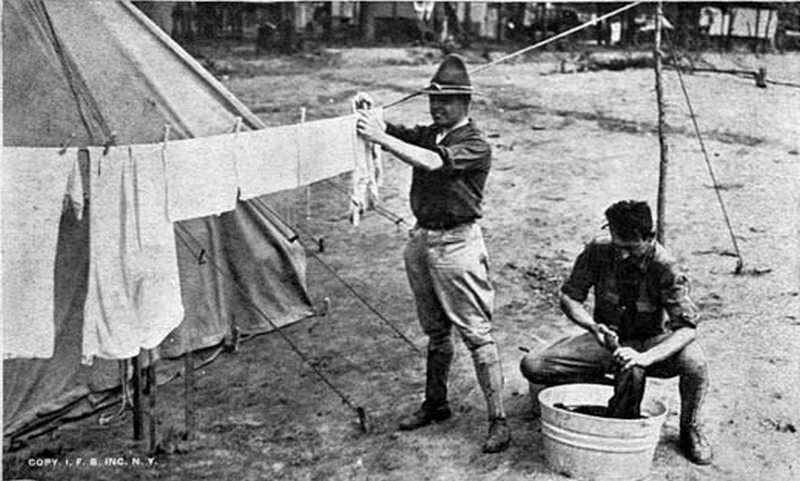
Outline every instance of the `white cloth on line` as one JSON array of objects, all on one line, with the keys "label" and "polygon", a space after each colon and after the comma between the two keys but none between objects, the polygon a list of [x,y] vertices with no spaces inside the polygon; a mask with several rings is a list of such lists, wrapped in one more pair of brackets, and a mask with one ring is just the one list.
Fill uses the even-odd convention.
[{"label": "white cloth on line", "polygon": [[[382,185],[383,179],[383,172],[380,146],[371,142],[364,141],[361,137],[357,137],[357,143],[358,155],[354,156],[355,163],[352,178],[352,184],[351,221],[355,227],[359,225],[361,216],[365,211],[375,207],[379,201],[379,189]],[[375,108],[375,112],[379,119],[383,119],[383,108]],[[363,149],[363,155],[360,154]]]},{"label": "white cloth on line", "polygon": [[3,358],[49,358],[53,356],[55,340],[54,309],[54,272],[60,220],[70,176],[78,175],[77,184],[80,184],[80,172],[75,173],[78,149],[68,149],[62,156],[56,148],[2,147],[2,187],[0,217],[2,221],[2,298]]},{"label": "white cloth on line", "polygon": [[240,199],[245,200],[266,194],[298,187],[298,125],[292,125],[283,126],[238,133],[235,137],[235,150],[234,154],[239,181]]},{"label": "white cloth on line", "polygon": [[65,208],[72,208],[77,219],[81,220],[83,215],[84,201],[85,191],[84,193],[83,182],[80,169],[80,157],[85,156],[88,160],[88,152],[84,149],[78,151],[77,155],[75,155],[67,182],[65,200]]},{"label": "white cloth on line", "polygon": [[90,265],[88,294],[84,310],[82,362],[91,363],[94,357],[113,359],[129,358],[138,354],[140,348],[153,349],[182,321],[184,313],[181,297],[173,223],[167,218],[162,145],[152,144],[111,148],[106,156],[102,148],[90,150]]},{"label": "white cloth on line", "polygon": [[234,163],[235,133],[215,136],[172,141],[166,143],[165,156],[169,220],[176,221],[216,214],[234,209],[236,205],[237,189],[236,169]]},{"label": "white cloth on line", "polygon": [[306,122],[298,125],[299,159],[299,171],[298,175],[299,185],[306,185],[337,176],[343,173],[352,171],[357,163],[356,157],[365,155],[363,144],[358,138],[356,132],[356,115],[350,115],[335,118]]}]

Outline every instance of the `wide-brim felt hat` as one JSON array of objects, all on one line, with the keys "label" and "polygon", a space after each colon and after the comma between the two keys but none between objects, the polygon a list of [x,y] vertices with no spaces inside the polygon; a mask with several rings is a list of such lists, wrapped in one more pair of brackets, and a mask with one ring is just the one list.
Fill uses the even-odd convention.
[{"label": "wide-brim felt hat", "polygon": [[445,57],[428,85],[418,92],[430,95],[467,95],[476,94],[472,86],[469,74],[464,60],[459,56],[454,54],[450,54]]}]

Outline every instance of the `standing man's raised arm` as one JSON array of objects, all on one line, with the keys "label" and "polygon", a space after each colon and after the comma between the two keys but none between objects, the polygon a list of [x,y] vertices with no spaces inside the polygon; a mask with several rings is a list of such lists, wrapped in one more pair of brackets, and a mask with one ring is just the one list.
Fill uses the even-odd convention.
[{"label": "standing man's raised arm", "polygon": [[401,160],[413,167],[430,171],[443,167],[443,161],[438,153],[406,142],[390,135],[386,131],[385,126],[372,111],[358,110],[357,133],[367,140],[376,143],[393,154]]}]

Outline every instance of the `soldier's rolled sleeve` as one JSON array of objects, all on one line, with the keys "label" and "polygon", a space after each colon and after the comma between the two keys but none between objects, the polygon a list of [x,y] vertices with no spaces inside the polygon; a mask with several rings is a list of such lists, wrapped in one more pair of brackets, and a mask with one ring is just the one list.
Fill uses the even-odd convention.
[{"label": "soldier's rolled sleeve", "polygon": [[671,267],[662,274],[660,285],[660,293],[661,301],[669,316],[669,326],[673,330],[683,327],[696,327],[699,319],[699,314],[698,309],[689,296],[690,286],[690,282],[686,275],[676,272]]},{"label": "soldier's rolled sleeve", "polygon": [[464,171],[476,169],[489,169],[491,161],[491,146],[484,140],[479,137],[475,137],[450,145],[440,145],[436,146],[436,150],[442,160],[443,164],[442,169],[448,171]]},{"label": "soldier's rolled sleeve", "polygon": [[584,249],[576,259],[569,277],[564,283],[561,288],[561,292],[573,299],[579,302],[584,302],[588,295],[589,290],[596,282],[596,272],[592,267],[591,256],[591,244]]},{"label": "soldier's rolled sleeve", "polygon": [[409,128],[402,126],[386,122],[386,133],[407,143],[418,146],[429,147],[424,145],[425,134],[425,127],[421,126],[417,126],[412,128]]}]

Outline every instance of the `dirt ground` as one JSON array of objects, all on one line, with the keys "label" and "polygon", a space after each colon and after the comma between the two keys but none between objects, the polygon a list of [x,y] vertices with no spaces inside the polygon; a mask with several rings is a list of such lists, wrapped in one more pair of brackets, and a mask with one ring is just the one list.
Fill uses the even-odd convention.
[{"label": "dirt ground", "polygon": [[[473,80],[483,95],[476,97],[472,115],[487,132],[496,152],[482,220],[497,294],[495,326],[507,380],[504,396],[514,437],[509,450],[489,456],[479,451],[487,427],[485,410],[466,348],[459,344],[449,386],[456,415],[449,421],[407,434],[394,430],[399,416],[418,407],[424,382],[424,359],[352,295],[311,256],[308,261],[308,286],[315,302],[331,298],[331,314],[293,325],[285,331],[354,403],[367,409],[372,432],[361,434],[355,414],[274,334],[254,338],[197,373],[198,441],[178,442],[176,433],[184,427],[181,381],[159,388],[160,433],[165,449],[151,466],[74,466],[74,459],[130,457],[144,452],[132,442],[129,416],[101,428],[95,416],[34,441],[26,450],[4,456],[5,478],[59,479],[426,480],[561,480],[545,464],[540,423],[528,414],[529,397],[517,366],[523,355],[576,330],[559,312],[553,297],[583,243],[600,234],[604,208],[618,199],[635,198],[655,202],[658,174],[658,144],[653,71],[646,69],[561,74],[557,57],[546,54],[477,74]],[[692,295],[704,313],[698,336],[709,358],[713,384],[707,402],[706,425],[716,453],[713,465],[697,468],[680,455],[677,446],[678,403],[676,380],[651,382],[647,393],[670,405],[649,480],[800,480],[800,313],[798,247],[800,89],[773,85],[759,90],[751,79],[703,73],[685,78],[744,261],[745,275],[733,275],[732,245],[674,71],[664,74],[670,153],[666,242],[693,280]],[[322,59],[312,56],[255,60],[243,54],[211,59],[224,83],[271,126],[298,121],[302,105],[311,119],[348,113],[350,96],[360,89],[387,103],[431,78],[437,56],[423,50],[341,50]],[[388,158],[383,206],[406,220],[398,225],[372,211],[357,229],[348,224],[346,198],[323,184],[311,188],[311,219],[306,219],[303,192],[282,196],[279,209],[305,232],[326,238],[325,260],[423,351],[426,341],[417,323],[400,256],[411,218],[407,197],[411,170]],[[771,78],[790,81],[800,78],[800,55],[705,55],[705,60],[721,68],[752,68],[765,64]],[[427,122],[427,103],[419,98],[387,111],[386,119],[408,123]],[[49,457],[63,460],[57,467],[28,467],[30,459]]]}]

